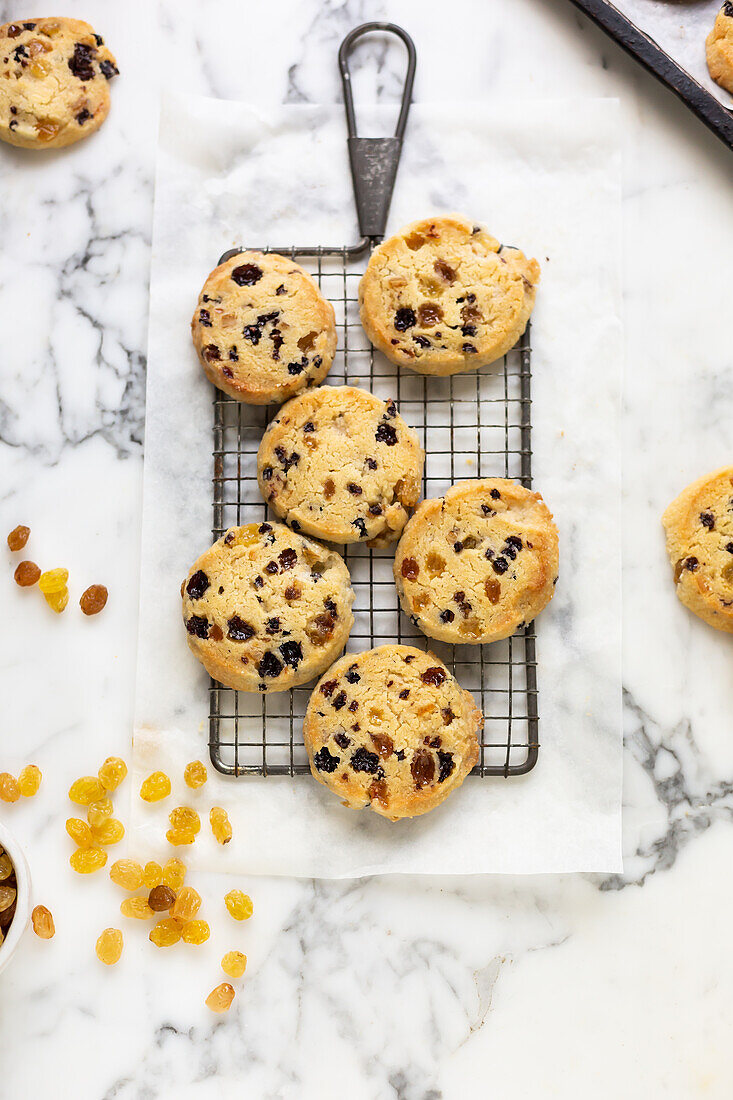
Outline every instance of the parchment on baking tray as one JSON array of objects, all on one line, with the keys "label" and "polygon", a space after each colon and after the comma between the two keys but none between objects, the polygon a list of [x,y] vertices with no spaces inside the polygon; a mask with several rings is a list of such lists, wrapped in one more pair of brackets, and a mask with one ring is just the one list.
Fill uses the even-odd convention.
[{"label": "parchment on baking tray", "polygon": [[[188,328],[201,284],[225,248],[244,243],[348,243],[358,240],[341,107],[300,105],[261,110],[231,102],[179,97],[164,103],[161,123],[152,266],[141,593],[131,836],[133,854],[159,860],[169,854],[165,833],[169,808],[184,803],[198,807],[205,822],[196,844],[184,854],[193,867],[251,873],[335,877],[391,872],[423,873],[616,871],[621,869],[620,500],[619,412],[622,370],[619,273],[620,225],[619,109],[615,101],[524,102],[413,106],[390,217],[390,229],[431,213],[460,210],[541,261],[542,279],[533,320],[534,478],[558,521],[561,543],[560,578],[553,601],[538,620],[541,757],[535,769],[522,779],[469,779],[441,808],[425,817],[393,824],[367,811],[351,812],[309,776],[228,779],[212,771],[204,788],[193,793],[182,784],[183,767],[194,758],[207,759],[208,677],[189,651],[181,620],[180,585],[190,564],[211,542],[212,391],[196,361]],[[141,779],[158,768],[172,776],[174,791],[165,802],[148,807],[137,796]],[[212,804],[225,806],[233,823],[234,840],[223,849],[212,840],[206,817]],[[375,109],[360,112],[361,133],[388,133],[395,111]]]}]

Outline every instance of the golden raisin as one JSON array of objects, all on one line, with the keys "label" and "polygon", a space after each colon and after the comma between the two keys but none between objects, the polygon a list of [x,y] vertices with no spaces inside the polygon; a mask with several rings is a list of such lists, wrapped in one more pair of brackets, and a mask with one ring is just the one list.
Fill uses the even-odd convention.
[{"label": "golden raisin", "polygon": [[23,525],[18,525],[7,535],[7,543],[10,550],[16,552],[24,548],[27,543],[30,533],[30,528]]},{"label": "golden raisin", "polygon": [[171,793],[171,785],[170,780],[164,772],[159,771],[153,773],[144,780],[141,786],[140,793],[140,798],[147,802],[155,802],[165,798]]},{"label": "golden raisin", "polygon": [[115,862],[110,869],[110,879],[117,885],[129,891],[134,891],[140,888],[143,882],[143,870],[141,866],[138,862],[131,859],[122,859]]},{"label": "golden raisin", "polygon": [[148,903],[147,897],[142,895],[137,895],[123,899],[120,907],[120,911],[123,916],[136,919],[150,919],[155,915]]},{"label": "golden raisin", "polygon": [[38,905],[34,907],[31,916],[33,929],[37,936],[44,939],[49,939],[53,937],[55,933],[55,926],[52,914],[44,905]]},{"label": "golden raisin", "polygon": [[219,844],[224,845],[230,842],[232,838],[232,827],[226,811],[221,807],[215,806],[211,808],[209,817],[213,835]]},{"label": "golden raisin", "polygon": [[37,58],[32,61],[29,67],[29,71],[31,75],[37,78],[42,78],[48,75],[51,70],[51,65],[48,60],[41,58]]},{"label": "golden raisin", "polygon": [[54,139],[58,133],[60,128],[59,124],[47,119],[36,120],[35,128],[39,141],[48,142]]},{"label": "golden raisin", "polygon": [[196,916],[201,904],[201,898],[197,891],[193,888],[184,886],[179,891],[170,912],[172,917],[187,922]]},{"label": "golden raisin", "polygon": [[7,853],[0,847],[0,883],[5,882],[14,875],[14,868],[11,860]]},{"label": "golden raisin", "polygon": [[200,819],[197,811],[189,807],[175,807],[169,814],[169,821],[173,830],[187,832],[191,832],[197,835],[200,830]]},{"label": "golden raisin", "polygon": [[78,818],[69,818],[66,822],[66,830],[68,834],[78,847],[91,847],[94,842],[92,835],[91,829],[88,823]]},{"label": "golden raisin", "polygon": [[158,921],[151,930],[149,936],[150,941],[160,948],[175,945],[181,938],[181,929],[176,920],[169,918],[165,918]]},{"label": "golden raisin", "polygon": [[182,861],[174,857],[167,861],[163,868],[161,883],[176,891],[184,884],[186,873],[186,868]]},{"label": "golden raisin", "polygon": [[229,976],[236,979],[242,977],[246,969],[247,961],[247,956],[238,950],[234,950],[226,953],[221,960],[221,966],[223,971]]},{"label": "golden raisin", "polygon": [[14,885],[2,885],[0,888],[0,914],[4,914],[13,907],[17,897],[17,891]]},{"label": "golden raisin", "polygon": [[122,822],[114,818],[106,818],[101,824],[92,826],[92,834],[96,842],[103,845],[108,845],[115,844],[121,841],[126,833]]},{"label": "golden raisin", "polygon": [[154,912],[165,912],[170,910],[176,899],[176,895],[174,891],[166,885],[160,884],[151,889],[148,898],[148,904]]},{"label": "golden raisin", "polygon": [[143,883],[149,890],[156,886],[161,882],[162,872],[162,866],[156,861],[148,861],[143,868]]},{"label": "golden raisin", "polygon": [[87,809],[87,819],[91,827],[99,827],[113,814],[113,804],[106,794],[101,798],[91,803]]},{"label": "golden raisin", "polygon": [[43,594],[47,604],[55,613],[59,614],[63,612],[68,604],[69,594],[68,589],[64,588],[62,591]]},{"label": "golden raisin", "polygon": [[87,806],[104,798],[106,793],[99,780],[96,776],[86,776],[78,779],[74,782],[68,792],[68,796],[71,801],[79,805]]},{"label": "golden raisin", "polygon": [[39,579],[39,588],[45,595],[53,593],[61,592],[66,589],[69,575],[67,568],[55,568],[42,573]]},{"label": "golden raisin", "polygon": [[207,922],[201,919],[198,919],[187,922],[182,929],[182,938],[185,943],[193,945],[200,945],[204,943],[209,939],[210,933],[210,929]]},{"label": "golden raisin", "polygon": [[99,769],[98,775],[101,785],[108,791],[114,791],[123,781],[126,778],[128,769],[124,761],[118,757],[108,757]]},{"label": "golden raisin", "polygon": [[253,904],[251,898],[240,890],[234,889],[226,894],[224,899],[227,908],[230,914],[235,920],[241,921],[251,918],[253,911]]},{"label": "golden raisin", "polygon": [[19,563],[14,573],[14,580],[19,586],[24,587],[35,585],[41,575],[41,571],[37,564],[31,561],[26,560]]},{"label": "golden raisin", "polygon": [[106,928],[97,939],[95,948],[98,959],[106,965],[112,965],[116,964],[121,956],[123,945],[123,936],[120,930],[113,928]]},{"label": "golden raisin", "polygon": [[9,803],[15,803],[20,797],[20,790],[17,779],[8,772],[2,772],[0,775],[0,800]]},{"label": "golden raisin", "polygon": [[72,854],[70,858],[70,863],[73,869],[81,874],[93,873],[102,868],[107,863],[107,853],[102,849],[93,845],[92,847],[81,847],[76,849]]},{"label": "golden raisin", "polygon": [[205,1003],[214,1013],[223,1013],[229,1010],[235,994],[234,988],[228,983],[222,983],[213,990],[206,999]]},{"label": "golden raisin", "polygon": [[18,784],[21,796],[26,797],[32,797],[38,792],[42,778],[42,774],[39,768],[35,765],[28,765],[22,769],[18,777]]},{"label": "golden raisin", "polygon": [[171,845],[176,846],[188,845],[194,843],[196,834],[190,831],[169,829],[166,833],[166,838]]},{"label": "golden raisin", "polygon": [[203,786],[207,781],[207,772],[205,767],[201,761],[196,760],[188,764],[184,771],[184,779],[188,787],[192,789],[197,789]]},{"label": "golden raisin", "polygon": [[88,616],[94,615],[100,612],[105,607],[108,597],[108,593],[107,588],[103,585],[96,584],[87,588],[83,593],[79,601],[82,612]]}]

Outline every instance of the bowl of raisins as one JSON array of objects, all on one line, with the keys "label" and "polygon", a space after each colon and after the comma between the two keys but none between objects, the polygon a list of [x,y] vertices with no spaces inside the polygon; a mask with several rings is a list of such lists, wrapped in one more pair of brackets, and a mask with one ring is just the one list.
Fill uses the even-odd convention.
[{"label": "bowl of raisins", "polygon": [[12,957],[29,922],[30,900],[30,872],[24,855],[17,841],[4,824],[0,821],[0,972],[4,969]]}]

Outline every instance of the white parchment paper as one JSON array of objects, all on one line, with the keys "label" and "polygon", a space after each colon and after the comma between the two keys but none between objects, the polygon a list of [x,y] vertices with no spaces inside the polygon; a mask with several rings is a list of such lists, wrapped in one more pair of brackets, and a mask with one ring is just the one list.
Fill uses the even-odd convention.
[{"label": "white parchment paper", "polygon": [[[180,612],[179,586],[191,562],[211,541],[212,393],[192,350],[189,323],[202,281],[225,249],[244,242],[348,243],[358,239],[347,157],[343,113],[339,107],[290,106],[261,111],[230,102],[178,97],[164,102],[161,124],[152,267],[141,595],[133,790],[151,770],[165,770],[175,783],[171,798],[151,808],[133,795],[131,842],[136,855],[159,859],[167,854],[167,812],[176,804],[195,805],[204,820],[212,803],[227,807],[235,838],[225,849],[213,843],[207,821],[187,858],[194,866],[251,873],[336,877],[388,872],[422,873],[615,871],[621,869],[620,501],[619,412],[622,369],[619,273],[620,223],[619,117],[616,101],[523,102],[413,106],[390,216],[391,229],[426,214],[457,210],[485,223],[499,239],[520,245],[542,264],[542,280],[533,319],[534,478],[558,521],[561,543],[560,579],[554,600],[538,621],[541,750],[538,766],[523,779],[469,779],[441,808],[425,817],[392,824],[367,811],[351,812],[309,776],[228,779],[213,772],[203,790],[193,794],[182,783],[183,766],[193,758],[207,759],[208,678],[188,650]],[[362,133],[386,133],[394,113],[375,109],[360,113]]]}]

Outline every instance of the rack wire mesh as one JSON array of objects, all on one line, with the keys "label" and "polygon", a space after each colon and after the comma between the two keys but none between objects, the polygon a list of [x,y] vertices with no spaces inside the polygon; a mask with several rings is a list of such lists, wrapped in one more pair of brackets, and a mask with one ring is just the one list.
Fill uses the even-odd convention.
[{"label": "rack wire mesh", "polygon": [[[359,320],[357,289],[371,246],[367,238],[355,247],[259,249],[289,255],[312,273],[336,312],[338,351],[325,384],[347,384],[367,389],[383,399],[394,398],[404,419],[420,433],[426,456],[422,490],[425,497],[440,496],[453,482],[466,478],[497,476],[513,478],[531,488],[531,355],[529,326],[520,343],[499,362],[469,374],[430,378],[394,366],[371,347]],[[373,549],[357,544],[340,548],[350,570],[355,596],[354,625],[345,651],[358,652],[386,643],[403,643],[431,649],[450,667],[461,684],[473,693],[485,716],[479,759],[472,775],[514,777],[532,770],[538,758],[538,709],[534,626],[530,623],[507,640],[481,646],[452,646],[427,639],[401,611],[392,574],[393,549]],[[211,762],[221,773],[233,775],[296,775],[309,772],[302,736],[302,722],[312,686],[259,696],[235,691],[210,681],[209,746]],[[245,405],[216,390],[213,403],[213,538],[218,539],[229,527],[270,518],[257,486],[256,457],[262,433],[275,410]]]}]

